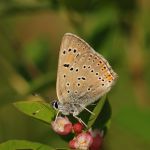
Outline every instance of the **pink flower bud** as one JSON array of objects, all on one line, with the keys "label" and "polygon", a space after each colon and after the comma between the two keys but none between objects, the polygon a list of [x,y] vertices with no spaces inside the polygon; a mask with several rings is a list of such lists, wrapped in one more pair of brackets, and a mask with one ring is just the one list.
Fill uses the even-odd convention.
[{"label": "pink flower bud", "polygon": [[93,130],[95,131],[90,131],[91,134],[93,138],[93,142],[91,146],[90,145],[90,150],[100,150],[103,140],[103,138],[101,132],[98,130]]},{"label": "pink flower bud", "polygon": [[69,147],[72,149],[76,149],[77,148],[77,144],[76,139],[75,141],[74,139],[69,142]]},{"label": "pink flower bud", "polygon": [[93,140],[92,136],[88,133],[81,132],[83,133],[78,134],[77,138],[76,136],[72,141],[71,140],[69,144],[70,148],[78,149],[83,150],[88,150],[91,145],[93,141]]},{"label": "pink flower bud", "polygon": [[76,134],[78,134],[82,132],[83,126],[82,124],[78,122],[79,123],[77,123],[73,125],[73,129]]},{"label": "pink flower bud", "polygon": [[72,130],[72,124],[67,117],[57,117],[56,120],[51,123],[52,127],[54,131],[61,135],[65,135],[69,134]]}]

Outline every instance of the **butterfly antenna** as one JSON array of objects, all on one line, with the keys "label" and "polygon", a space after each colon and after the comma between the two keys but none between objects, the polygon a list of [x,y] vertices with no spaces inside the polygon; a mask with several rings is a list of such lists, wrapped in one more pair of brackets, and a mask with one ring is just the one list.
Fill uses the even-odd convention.
[{"label": "butterfly antenna", "polygon": [[40,97],[41,96],[37,93],[32,93],[32,95],[36,97]]},{"label": "butterfly antenna", "polygon": [[48,96],[44,96],[40,94],[36,93],[32,93],[33,96],[42,98],[46,100],[49,100],[51,98]]}]

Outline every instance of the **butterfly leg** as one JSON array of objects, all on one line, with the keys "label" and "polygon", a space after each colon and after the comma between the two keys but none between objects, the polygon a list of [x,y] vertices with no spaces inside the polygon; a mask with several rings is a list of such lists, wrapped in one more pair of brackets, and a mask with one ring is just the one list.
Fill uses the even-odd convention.
[{"label": "butterfly leg", "polygon": [[93,115],[95,115],[95,113],[94,113],[85,107],[81,105],[80,106],[82,107],[87,111]]},{"label": "butterfly leg", "polygon": [[56,115],[55,121],[56,120],[60,112],[59,110]]},{"label": "butterfly leg", "polygon": [[95,113],[94,113],[82,105],[80,104],[78,104],[78,105],[90,113],[90,114],[95,115]]},{"label": "butterfly leg", "polygon": [[60,111],[57,111],[56,118],[55,116],[55,121],[53,122],[55,122],[59,115]]},{"label": "butterfly leg", "polygon": [[88,127],[81,118],[80,118],[75,115],[72,116],[74,117],[87,128],[88,128]]}]

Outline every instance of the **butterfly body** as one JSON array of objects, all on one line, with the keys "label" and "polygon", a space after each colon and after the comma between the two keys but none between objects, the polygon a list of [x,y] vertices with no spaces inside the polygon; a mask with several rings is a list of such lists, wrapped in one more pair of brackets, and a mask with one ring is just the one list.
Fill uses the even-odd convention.
[{"label": "butterfly body", "polygon": [[105,58],[101,55],[95,51],[82,39],[75,35],[70,33],[66,33],[63,38],[62,41],[59,56],[58,70],[57,77],[57,92],[58,100],[57,102],[58,106],[58,110],[62,112],[62,114],[66,115],[73,114],[73,117],[77,115],[82,111],[89,105],[97,100],[102,96],[108,92],[114,84],[117,78],[117,74],[113,71],[111,67]]},{"label": "butterfly body", "polygon": [[55,105],[54,107],[59,110],[63,115],[67,115],[72,114],[73,116],[77,116],[82,110],[84,108],[81,108],[83,107],[79,108],[80,106],[79,105],[72,102],[73,103],[61,103],[57,101],[54,101],[54,106],[57,102],[57,108],[56,107]]}]

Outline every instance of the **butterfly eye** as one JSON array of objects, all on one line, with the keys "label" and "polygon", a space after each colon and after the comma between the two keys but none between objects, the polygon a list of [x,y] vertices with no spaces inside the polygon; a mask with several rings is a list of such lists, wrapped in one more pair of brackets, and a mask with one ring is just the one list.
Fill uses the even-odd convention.
[{"label": "butterfly eye", "polygon": [[58,101],[54,100],[52,103],[53,108],[57,110],[58,108]]}]

